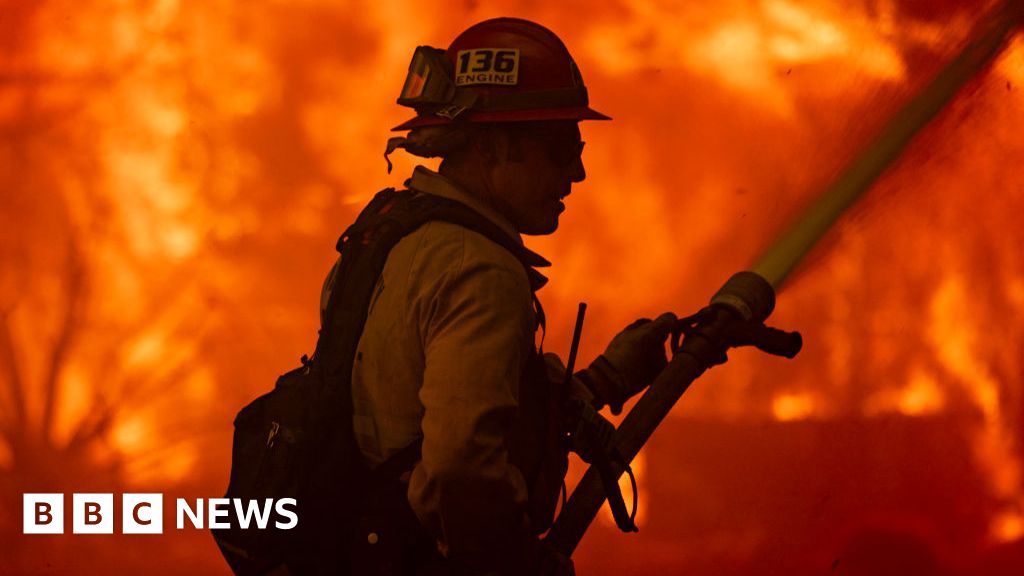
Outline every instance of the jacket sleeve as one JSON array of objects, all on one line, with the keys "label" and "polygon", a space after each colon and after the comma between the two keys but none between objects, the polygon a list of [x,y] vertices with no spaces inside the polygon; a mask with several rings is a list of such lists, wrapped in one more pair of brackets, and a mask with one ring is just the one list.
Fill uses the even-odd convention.
[{"label": "jacket sleeve", "polygon": [[421,461],[412,472],[408,492],[409,502],[420,521],[437,539],[440,551],[451,559],[474,568],[505,568],[522,561],[536,544],[528,529],[526,484],[519,470],[509,462],[506,439],[515,421],[520,374],[533,341],[534,317],[529,283],[521,266],[502,249],[492,245],[482,251],[469,232],[464,232],[462,249],[442,279],[416,306],[424,353],[424,377],[419,396],[424,410],[421,424],[424,437]]}]

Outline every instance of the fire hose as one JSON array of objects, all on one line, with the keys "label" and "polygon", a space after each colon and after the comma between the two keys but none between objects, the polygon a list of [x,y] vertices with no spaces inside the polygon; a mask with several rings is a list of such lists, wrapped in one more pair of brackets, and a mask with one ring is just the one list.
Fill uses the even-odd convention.
[{"label": "fire hose", "polygon": [[[766,353],[792,358],[799,352],[802,342],[799,333],[787,333],[763,325],[774,308],[776,291],[781,288],[787,277],[847,209],[854,204],[901,154],[915,135],[951,101],[960,89],[980,72],[1003,50],[1024,17],[1024,8],[1019,0],[1002,0],[982,20],[961,52],[913,99],[898,112],[875,139],[769,249],[754,264],[751,271],[734,274],[712,298],[707,308],[680,322],[671,360],[626,416],[608,443],[616,456],[611,462],[611,477],[617,480],[691,384],[711,367],[724,362],[730,347],[753,345]],[[570,557],[605,501],[609,474],[606,462],[604,474],[591,464],[544,539],[550,547]]]}]

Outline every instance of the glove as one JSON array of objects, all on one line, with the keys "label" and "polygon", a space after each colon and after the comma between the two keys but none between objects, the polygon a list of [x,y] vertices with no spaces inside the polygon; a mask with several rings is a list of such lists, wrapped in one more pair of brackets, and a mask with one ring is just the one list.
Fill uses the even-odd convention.
[{"label": "glove", "polygon": [[612,339],[607,348],[587,369],[577,374],[598,401],[609,406],[613,414],[619,414],[625,401],[650,385],[667,364],[665,343],[677,319],[673,313],[666,312],[653,321],[645,318],[635,321]]}]

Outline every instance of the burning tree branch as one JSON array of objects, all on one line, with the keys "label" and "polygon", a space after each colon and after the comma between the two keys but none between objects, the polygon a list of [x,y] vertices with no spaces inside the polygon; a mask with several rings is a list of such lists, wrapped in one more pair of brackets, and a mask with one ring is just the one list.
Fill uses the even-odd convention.
[{"label": "burning tree branch", "polygon": [[49,441],[52,436],[54,421],[54,414],[60,392],[59,384],[62,370],[65,366],[76,335],[80,328],[80,310],[85,290],[85,272],[81,254],[76,242],[76,236],[72,233],[67,243],[67,250],[62,307],[63,311],[56,338],[53,347],[50,351],[45,375],[42,382],[44,395],[44,402],[40,427],[40,432],[43,439]]},{"label": "burning tree branch", "polygon": [[[0,360],[3,364],[5,376],[6,390],[10,398],[14,419],[14,428],[19,429],[24,427],[27,417],[27,411],[22,373],[19,364],[18,356],[12,336],[10,324],[10,310],[2,310],[0,314]],[[5,423],[3,429],[9,441],[14,439],[10,436],[15,431]]]}]

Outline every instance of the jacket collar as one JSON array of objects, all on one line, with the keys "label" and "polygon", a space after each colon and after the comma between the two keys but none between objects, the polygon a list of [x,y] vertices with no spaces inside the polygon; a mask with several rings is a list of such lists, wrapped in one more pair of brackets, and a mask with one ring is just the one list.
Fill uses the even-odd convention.
[{"label": "jacket collar", "polygon": [[514,227],[512,223],[481,199],[461,189],[455,182],[444,176],[423,166],[417,166],[414,170],[411,178],[406,181],[406,186],[412,189],[457,201],[469,207],[496,225],[511,238],[521,245],[523,244],[522,237]]},{"label": "jacket collar", "polygon": [[[540,267],[549,267],[551,263],[538,254],[526,248],[520,235],[510,221],[481,199],[461,189],[456,183],[442,175],[423,166],[417,166],[414,170],[412,176],[404,183],[408,188],[421,192],[442,197],[462,203],[490,221],[517,243],[521,247],[524,260],[531,268]],[[532,269],[531,283],[536,290],[545,283],[547,279]]]}]

